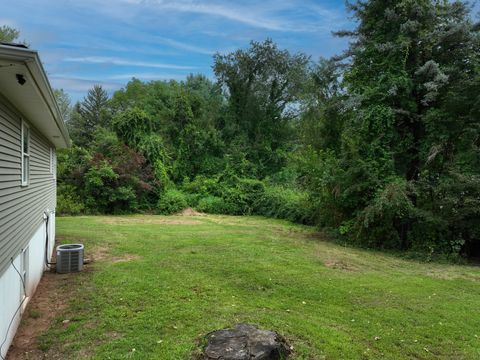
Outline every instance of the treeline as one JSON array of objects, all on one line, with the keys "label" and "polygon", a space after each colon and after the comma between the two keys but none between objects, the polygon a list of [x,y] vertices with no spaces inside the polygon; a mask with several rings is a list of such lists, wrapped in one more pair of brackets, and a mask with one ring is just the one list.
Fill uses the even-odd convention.
[{"label": "treeline", "polygon": [[260,214],[333,229],[342,237],[361,246],[416,251],[429,254],[480,256],[480,26],[472,20],[468,5],[461,2],[433,1],[392,1],[370,0],[349,5],[358,25],[355,30],[337,33],[351,38],[350,47],[340,56],[313,63],[309,57],[279,49],[272,41],[252,42],[249,48],[214,57],[215,82],[201,75],[191,75],[184,81],[154,81],[145,83],[134,79],[110,98],[100,86],[95,86],[81,102],[70,108],[66,94],[58,93],[59,103],[65,114],[74,146],[58,156],[58,211],[64,214],[153,212],[173,213],[189,206],[204,212],[226,214]]}]

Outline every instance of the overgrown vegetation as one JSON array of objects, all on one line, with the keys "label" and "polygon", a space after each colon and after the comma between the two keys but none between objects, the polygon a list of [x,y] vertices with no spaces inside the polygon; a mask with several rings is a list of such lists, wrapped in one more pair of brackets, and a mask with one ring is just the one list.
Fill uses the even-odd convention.
[{"label": "overgrown vegetation", "polygon": [[279,49],[272,41],[252,42],[249,48],[214,57],[215,82],[201,75],[191,75],[184,81],[154,81],[146,83],[134,79],[110,98],[102,88],[97,86],[67,114],[68,125],[75,147],[59,156],[59,208],[63,214],[90,213],[175,212],[186,206],[217,214],[259,214],[332,228],[345,239],[361,246],[415,251],[431,255],[438,254],[480,256],[480,26],[473,21],[467,4],[459,1],[392,1],[370,0],[352,3],[349,7],[358,24],[355,30],[337,33],[352,38],[350,47],[340,56],[313,62],[306,56]]}]

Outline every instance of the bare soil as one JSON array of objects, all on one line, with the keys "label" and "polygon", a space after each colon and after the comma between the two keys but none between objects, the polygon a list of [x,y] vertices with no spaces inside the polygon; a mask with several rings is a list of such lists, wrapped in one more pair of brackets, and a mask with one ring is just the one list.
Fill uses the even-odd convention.
[{"label": "bare soil", "polygon": [[56,316],[66,308],[69,296],[69,277],[75,274],[57,274],[53,272],[45,272],[32,299],[29,302],[18,329],[16,335],[7,355],[7,360],[34,360],[58,358],[56,355],[49,356],[39,348],[38,337],[48,330]]},{"label": "bare soil", "polygon": [[157,217],[153,218],[129,217],[112,217],[99,220],[101,223],[110,225],[129,224],[136,224],[147,225],[151,224],[168,225],[198,225],[202,223],[199,220],[178,218],[171,218]]},{"label": "bare soil", "polygon": [[199,212],[190,207],[189,207],[176,214],[176,215],[183,216],[206,216],[206,214],[204,213]]}]

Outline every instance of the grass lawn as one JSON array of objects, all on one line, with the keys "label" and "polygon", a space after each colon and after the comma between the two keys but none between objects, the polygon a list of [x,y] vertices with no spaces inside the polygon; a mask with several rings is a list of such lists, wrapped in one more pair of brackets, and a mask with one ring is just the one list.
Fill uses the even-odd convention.
[{"label": "grass lawn", "polygon": [[480,359],[480,268],[408,261],[380,253],[348,248],[324,241],[313,229],[294,225],[282,221],[253,217],[205,216],[181,217],[145,216],[103,217],[69,217],[57,219],[57,235],[62,243],[81,242],[85,244],[87,256],[96,260],[81,274],[69,275],[71,300],[40,340],[42,350],[63,354],[64,359],[90,358],[95,359],[189,359],[198,348],[198,342],[207,332],[242,322],[251,323],[282,333],[294,348],[294,359]]}]

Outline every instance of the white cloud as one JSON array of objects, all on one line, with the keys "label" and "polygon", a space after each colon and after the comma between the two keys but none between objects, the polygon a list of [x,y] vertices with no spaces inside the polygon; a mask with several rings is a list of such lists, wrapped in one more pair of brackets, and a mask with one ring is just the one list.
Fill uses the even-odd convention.
[{"label": "white cloud", "polygon": [[50,76],[50,81],[53,87],[59,89],[64,89],[67,93],[74,92],[86,92],[92,88],[96,84],[101,85],[104,89],[108,91],[112,91],[120,89],[123,85],[120,83],[101,81],[89,79],[85,79],[72,77],[54,76]]},{"label": "white cloud", "polygon": [[211,15],[224,18],[246,24],[252,26],[272,30],[285,30],[284,24],[280,21],[266,17],[261,16],[252,9],[244,9],[234,8],[231,6],[226,7],[221,5],[189,2],[173,2],[155,1],[161,8],[183,12],[199,13],[200,14]]},{"label": "white cloud", "polygon": [[155,39],[158,42],[178,49],[190,51],[189,52],[204,54],[208,55],[212,55],[216,52],[211,50],[210,50],[197,46],[182,42],[167,38],[157,36]]},{"label": "white cloud", "polygon": [[0,26],[4,26],[5,25],[11,27],[16,28],[17,26],[14,20],[6,18],[0,18]]},{"label": "white cloud", "polygon": [[[120,0],[124,4],[131,7],[136,6],[148,7],[154,9],[174,12],[198,14],[217,17],[237,22],[254,27],[268,30],[288,32],[310,32],[323,31],[331,25],[338,25],[341,15],[313,2],[307,1],[300,3],[293,1],[271,0],[265,0],[261,2],[245,3],[241,5],[237,2],[224,2],[185,0]],[[108,12],[112,16],[118,16],[118,10],[112,10],[117,5],[119,0],[103,0],[102,3],[104,6],[103,11]],[[304,18],[297,20],[291,20],[290,15],[296,12],[302,12],[317,18],[318,19],[306,21]],[[131,17],[130,13],[124,17]]]},{"label": "white cloud", "polygon": [[108,76],[107,78],[111,80],[129,80],[133,78],[144,80],[171,80],[169,79],[178,80],[183,80],[188,76],[185,74],[170,74],[148,73],[129,73],[127,74],[121,74]]},{"label": "white cloud", "polygon": [[131,60],[127,60],[119,58],[110,57],[90,56],[86,57],[68,57],[63,59],[63,61],[70,62],[80,63],[101,64],[108,64],[122,66],[144,67],[151,68],[175,69],[180,70],[189,70],[197,68],[192,66],[187,66],[172,64],[148,62]]}]

